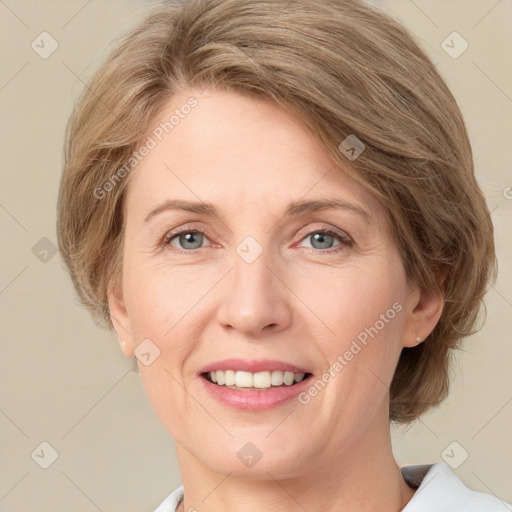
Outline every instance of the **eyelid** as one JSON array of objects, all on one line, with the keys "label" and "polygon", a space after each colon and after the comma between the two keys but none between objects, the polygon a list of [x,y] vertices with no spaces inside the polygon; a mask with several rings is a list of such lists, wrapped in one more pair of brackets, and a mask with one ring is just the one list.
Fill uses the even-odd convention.
[{"label": "eyelid", "polygon": [[[181,226],[167,231],[161,242],[162,247],[170,246],[170,241],[177,236],[181,235],[182,233],[195,232],[204,235],[205,238],[210,239],[209,230],[207,230],[202,227],[198,227],[193,224],[188,223]],[[182,249],[172,246],[176,251],[181,252],[193,253],[195,251],[200,249],[186,250]],[[209,247],[213,246],[215,244],[211,244]],[[203,247],[203,249],[207,247]]]},{"label": "eyelid", "polygon": [[[323,226],[319,227],[314,227],[300,232],[300,240],[293,247],[300,247],[307,252],[311,254],[325,257],[338,255],[340,253],[354,246],[354,242],[351,236],[345,232],[336,228],[329,226]],[[320,232],[333,236],[340,240],[340,244],[326,249],[317,249],[313,247],[303,247],[299,245],[307,240],[310,235]]]},{"label": "eyelid", "polygon": [[[319,253],[328,253],[337,252],[342,245],[351,246],[355,243],[352,238],[348,233],[333,226],[322,224],[303,229],[298,232],[299,240],[295,243],[294,247],[305,239],[309,235],[318,232],[322,232],[336,236],[342,241],[339,246],[323,250],[319,249],[304,247],[311,251]],[[197,226],[192,223],[189,223],[166,232],[160,244],[163,247],[171,246],[176,251],[183,253],[187,253],[192,254],[201,249],[205,249],[216,245],[212,243],[208,246],[195,249],[187,250],[172,246],[169,241],[183,233],[194,232],[201,234],[210,241],[209,230]]]},{"label": "eyelid", "polygon": [[319,231],[323,231],[330,232],[336,235],[342,239],[346,242],[353,242],[352,237],[346,232],[340,229],[333,226],[327,225],[315,225],[312,227],[305,228],[304,230],[299,231],[298,236],[300,236],[300,241],[308,235]]}]

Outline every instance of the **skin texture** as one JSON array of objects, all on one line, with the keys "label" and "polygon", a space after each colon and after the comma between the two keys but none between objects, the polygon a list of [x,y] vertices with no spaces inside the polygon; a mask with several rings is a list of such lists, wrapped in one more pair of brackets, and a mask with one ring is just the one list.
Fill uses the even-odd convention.
[{"label": "skin texture", "polygon": [[[392,455],[388,414],[389,387],[402,347],[415,345],[432,331],[442,312],[442,298],[408,283],[398,249],[394,244],[382,208],[373,196],[332,161],[324,149],[299,122],[270,103],[211,88],[201,91],[191,89],[172,97],[153,126],[165,120],[192,95],[199,103],[134,169],[125,204],[125,230],[122,283],[108,294],[111,313],[125,355],[134,358],[134,349],[147,337],[160,349],[160,355],[147,367],[138,360],[139,371],[152,407],[175,441],[185,494],[180,510],[249,512],[260,510],[299,511],[400,511],[415,493],[405,482]],[[403,307],[307,405],[293,400],[266,412],[238,411],[216,401],[205,392],[197,372],[203,365],[226,358],[279,359],[310,369],[315,378],[330,368],[364,329],[372,326],[396,302]],[[371,225],[351,210],[327,210],[285,218],[283,214],[290,201],[335,198],[359,205],[370,214]],[[223,219],[171,209],[144,221],[149,212],[168,198],[214,203]],[[262,254],[250,265],[236,253],[236,247],[249,235],[261,246]],[[237,452],[250,441],[263,455],[250,469],[239,461]],[[193,239],[175,236],[167,246],[160,244],[167,234],[179,228],[202,230]],[[343,238],[332,236],[316,242],[313,233],[325,228],[337,230]]]}]

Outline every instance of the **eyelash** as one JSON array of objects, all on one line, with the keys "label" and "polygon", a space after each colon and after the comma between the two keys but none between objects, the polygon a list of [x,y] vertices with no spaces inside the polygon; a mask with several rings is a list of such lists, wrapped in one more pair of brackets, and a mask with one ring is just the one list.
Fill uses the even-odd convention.
[{"label": "eyelash", "polygon": [[[326,249],[304,248],[310,252],[314,252],[318,254],[326,253],[327,254],[334,254],[343,250],[347,247],[351,247],[353,243],[352,239],[347,235],[328,228],[322,228],[318,229],[314,229],[304,233],[300,241],[315,233],[321,233],[325,235],[331,235],[338,238],[342,243],[334,248]],[[185,226],[184,228],[178,231],[173,231],[166,234],[161,243],[164,248],[172,248],[171,250],[181,253],[193,254],[202,248],[187,250],[181,249],[170,245],[171,240],[175,238],[175,237],[184,233],[198,233],[208,237],[206,233],[202,230]]]}]

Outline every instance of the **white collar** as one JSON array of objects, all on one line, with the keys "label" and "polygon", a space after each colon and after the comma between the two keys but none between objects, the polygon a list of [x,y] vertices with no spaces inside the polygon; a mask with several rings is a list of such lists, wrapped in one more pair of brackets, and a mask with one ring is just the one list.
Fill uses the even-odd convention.
[{"label": "white collar", "polygon": [[402,512],[512,512],[512,505],[494,496],[470,490],[455,474],[445,461],[428,465],[407,466],[400,469],[407,483],[417,491]]}]

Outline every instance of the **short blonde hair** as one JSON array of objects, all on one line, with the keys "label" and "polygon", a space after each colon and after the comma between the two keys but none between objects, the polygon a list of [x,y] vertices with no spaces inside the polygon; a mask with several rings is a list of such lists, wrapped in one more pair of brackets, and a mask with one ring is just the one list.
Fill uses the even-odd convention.
[{"label": "short blonde hair", "polygon": [[[175,93],[191,88],[211,86],[270,101],[296,116],[323,145],[337,163],[371,192],[384,207],[409,279],[420,287],[439,291],[439,274],[443,274],[444,310],[438,323],[426,340],[415,348],[403,348],[390,389],[390,421],[407,424],[448,396],[450,349],[458,348],[460,341],[480,328],[476,324],[488,283],[496,278],[496,264],[491,217],[474,175],[472,153],[463,117],[453,96],[432,63],[405,28],[382,11],[356,0],[192,0],[167,2],[157,5],[146,18],[120,41],[83,90],[67,126],[62,180],[59,193],[57,227],[59,248],[82,304],[89,309],[98,323],[112,329],[107,294],[110,286],[119,285],[121,277],[124,225],[123,200],[131,175],[125,168],[121,180],[119,171],[146,139],[151,123]],[[365,144],[365,150],[353,161],[340,150],[340,143],[352,134]]]}]

